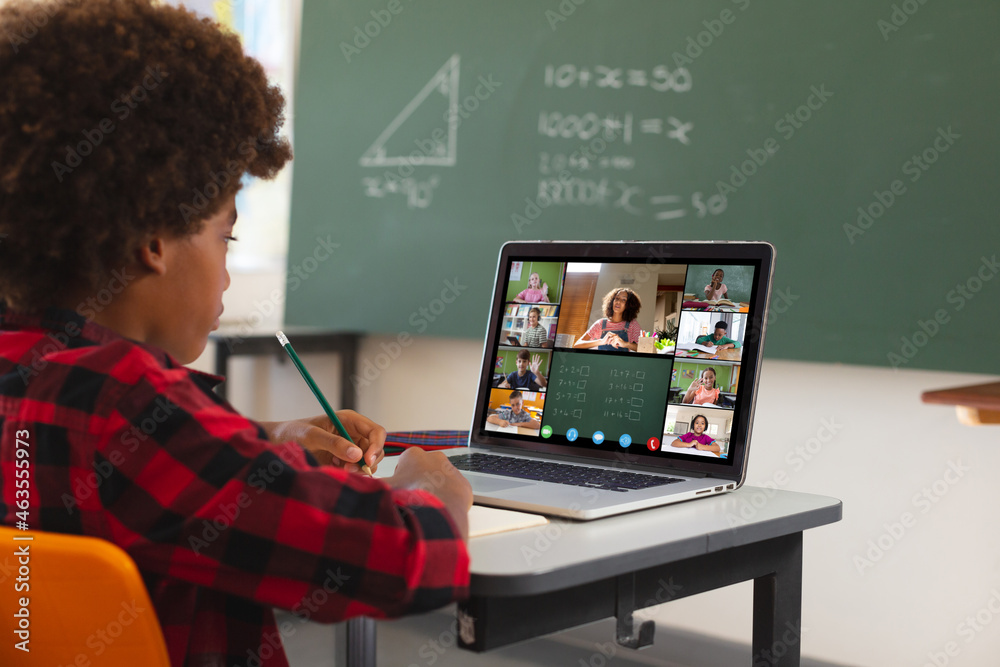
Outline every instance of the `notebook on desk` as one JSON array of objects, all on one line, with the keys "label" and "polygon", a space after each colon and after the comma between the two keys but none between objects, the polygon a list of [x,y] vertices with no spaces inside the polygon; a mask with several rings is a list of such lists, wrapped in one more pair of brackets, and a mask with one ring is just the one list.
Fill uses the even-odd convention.
[{"label": "notebook on desk", "polygon": [[[742,486],[745,475],[772,272],[774,247],[762,242],[541,242],[505,243],[499,255],[476,404],[467,447],[446,452],[472,484],[476,503],[579,519],[592,519],[726,492]],[[548,286],[549,303],[559,304],[554,347],[526,348],[509,344],[508,335],[523,339],[529,324],[517,323],[523,330],[512,332],[507,308],[535,275]],[[684,306],[684,293],[704,293],[719,268],[730,300],[749,304],[747,313],[709,312]],[[742,348],[736,360],[675,358],[673,352],[708,334]],[[515,381],[539,390],[496,388],[493,381],[496,373],[515,374]],[[658,337],[650,352],[650,334]],[[637,340],[645,338],[641,353]]]}]

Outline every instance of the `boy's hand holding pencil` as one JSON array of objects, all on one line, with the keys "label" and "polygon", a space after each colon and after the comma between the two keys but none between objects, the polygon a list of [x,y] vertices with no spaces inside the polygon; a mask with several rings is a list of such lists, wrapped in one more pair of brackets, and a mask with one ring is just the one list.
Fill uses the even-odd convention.
[{"label": "boy's hand holding pencil", "polygon": [[[360,436],[368,446],[362,448],[365,454],[362,461],[357,447],[352,448],[355,442],[350,433],[334,411],[299,358],[285,335],[279,330],[276,337],[319,402],[329,420],[329,424],[322,422],[317,425],[332,436],[334,431],[349,444],[331,449],[335,441],[327,441],[327,446],[320,446],[320,449],[328,451],[350,465],[357,461],[361,471],[371,476],[378,462],[384,455],[385,430],[370,420],[350,410],[342,411],[355,428],[354,432],[356,437]],[[313,433],[315,443],[319,434]]]},{"label": "boy's hand holding pencil", "polygon": [[[370,420],[349,409],[335,413],[283,333],[279,331],[276,336],[326,413],[327,421],[322,417],[279,424],[293,430],[298,429],[303,439],[293,438],[312,451],[309,441],[320,450],[336,456],[349,466],[361,464],[360,470],[371,476],[379,460],[384,456],[385,430]],[[463,539],[468,539],[468,513],[473,497],[470,483],[458,472],[447,458],[441,452],[425,452],[416,448],[410,448],[402,453],[393,476],[385,479],[386,483],[395,488],[424,490],[437,497],[445,506]],[[334,429],[343,437],[337,440],[333,433]],[[363,448],[364,460],[357,458]],[[304,424],[313,428],[302,430]]]},{"label": "boy's hand holding pencil", "polygon": [[365,464],[373,473],[384,456],[385,429],[369,419],[351,410],[342,410],[337,413],[338,418],[351,435],[352,442],[338,434],[336,427],[327,415],[283,422],[260,422],[272,442],[296,441],[312,454],[320,464],[341,466],[352,472],[360,471]]}]

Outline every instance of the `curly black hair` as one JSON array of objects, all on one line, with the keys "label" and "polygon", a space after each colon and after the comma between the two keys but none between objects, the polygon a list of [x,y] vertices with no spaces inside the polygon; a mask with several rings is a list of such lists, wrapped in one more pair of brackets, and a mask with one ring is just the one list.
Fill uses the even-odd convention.
[{"label": "curly black hair", "polygon": [[239,187],[244,174],[272,179],[291,157],[290,143],[278,134],[284,119],[284,97],[276,86],[269,85],[261,64],[244,54],[239,38],[185,9],[142,0],[64,0],[54,3],[14,0],[0,7],[0,299],[18,310],[35,311],[66,298],[68,292],[93,291],[113,272],[129,265],[137,248],[154,233],[182,237],[198,233],[204,224]]},{"label": "curly black hair", "polygon": [[612,318],[614,314],[613,306],[613,302],[616,296],[622,292],[626,293],[626,305],[622,316],[624,321],[629,322],[635,320],[641,308],[641,301],[637,293],[629,288],[615,288],[608,292],[605,296],[602,303],[603,311],[606,318]]}]

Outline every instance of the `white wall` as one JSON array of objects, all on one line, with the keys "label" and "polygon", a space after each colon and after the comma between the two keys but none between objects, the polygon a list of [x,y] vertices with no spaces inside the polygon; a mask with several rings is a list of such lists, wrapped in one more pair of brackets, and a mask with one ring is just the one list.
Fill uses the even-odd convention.
[{"label": "white wall", "polygon": [[[996,665],[1000,647],[1000,488],[995,479],[1000,468],[1000,428],[959,426],[953,408],[920,404],[920,391],[990,380],[988,376],[764,360],[747,484],[833,496],[844,501],[844,521],[805,533],[803,605],[803,654],[842,664],[876,667],[929,664],[928,652],[943,652],[954,641],[948,664],[963,666]],[[390,429],[469,428],[482,350],[481,341],[417,338],[360,393],[360,410]],[[231,397],[237,408],[262,419],[318,414],[318,407],[289,363],[237,360],[231,375]],[[663,624],[750,643],[751,585],[743,584],[659,606],[646,614]],[[310,354],[305,361],[333,403],[339,401],[336,358]],[[371,337],[362,344],[361,359],[373,359],[395,340],[390,337]],[[810,392],[794,389],[808,376]],[[207,354],[197,365],[205,368],[211,361]],[[765,492],[753,499],[766,503]]]},{"label": "white wall", "polygon": [[[951,408],[920,404],[920,391],[988,380],[978,376],[770,360],[762,364],[761,391],[752,442],[747,484],[834,496],[844,502],[844,519],[840,523],[810,531],[805,535],[804,578],[804,654],[850,665],[924,665],[929,652],[941,652],[952,640],[960,651],[949,665],[995,665],[1000,654],[1000,620],[975,634],[961,633],[956,626],[985,607],[994,589],[1000,591],[1000,534],[994,509],[1000,494],[991,478],[1000,463],[1000,429],[960,427]],[[697,631],[714,631],[730,639],[749,638],[751,586],[742,585],[660,607],[654,615],[660,622]],[[809,392],[790,391],[807,375],[815,389]],[[923,489],[931,489],[928,499],[921,496]],[[766,503],[766,493],[756,499]],[[1000,599],[993,606],[1000,613]]]}]

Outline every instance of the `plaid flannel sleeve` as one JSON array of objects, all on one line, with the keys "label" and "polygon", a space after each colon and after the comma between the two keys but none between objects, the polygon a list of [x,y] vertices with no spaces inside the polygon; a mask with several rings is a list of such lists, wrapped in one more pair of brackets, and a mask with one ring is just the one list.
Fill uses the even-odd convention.
[{"label": "plaid flannel sleeve", "polygon": [[470,562],[465,544],[442,503],[425,492],[393,490],[382,481],[320,465],[296,443],[271,444],[259,426],[238,414],[187,369],[167,369],[134,363],[120,365],[120,380],[125,388],[105,427],[108,435],[97,455],[114,468],[92,501],[106,518],[110,539],[126,549],[141,569],[296,612],[304,600],[327,600],[309,614],[314,621],[333,622],[356,616],[386,617],[435,608],[467,595]]}]

